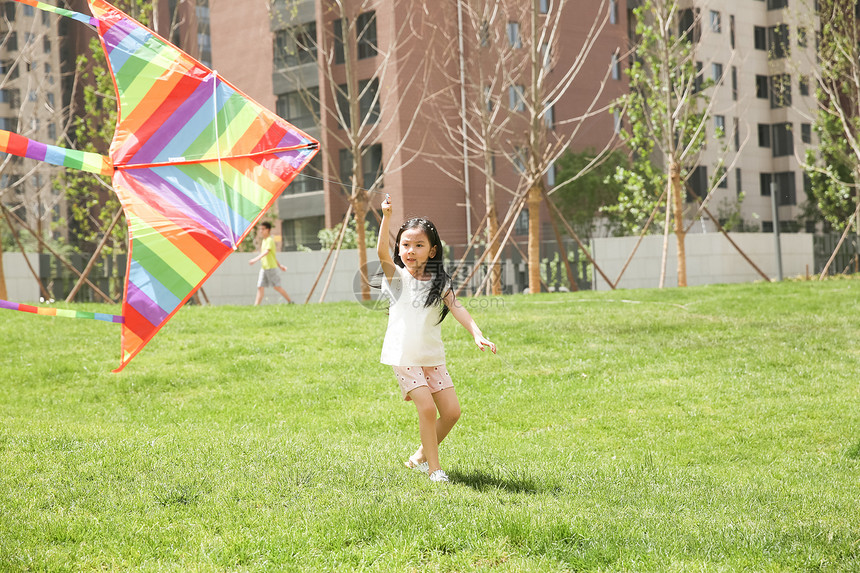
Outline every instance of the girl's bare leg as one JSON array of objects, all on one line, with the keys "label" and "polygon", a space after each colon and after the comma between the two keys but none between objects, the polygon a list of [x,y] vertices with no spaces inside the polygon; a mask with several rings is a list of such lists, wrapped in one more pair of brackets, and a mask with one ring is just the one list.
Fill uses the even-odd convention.
[{"label": "girl's bare leg", "polygon": [[[448,388],[431,395],[434,402],[435,406],[439,413],[439,418],[435,420],[436,438],[436,455],[438,460],[438,446],[445,438],[460,418],[461,411],[458,399],[454,388]],[[411,458],[418,462],[429,461],[425,454],[424,442],[422,438],[422,444]]]},{"label": "girl's bare leg", "polygon": [[437,413],[436,404],[430,391],[425,385],[414,389],[408,394],[416,406],[419,422],[419,433],[422,445],[420,449],[423,457],[428,463],[428,474],[440,469],[437,432],[436,426],[437,422],[436,417]]}]

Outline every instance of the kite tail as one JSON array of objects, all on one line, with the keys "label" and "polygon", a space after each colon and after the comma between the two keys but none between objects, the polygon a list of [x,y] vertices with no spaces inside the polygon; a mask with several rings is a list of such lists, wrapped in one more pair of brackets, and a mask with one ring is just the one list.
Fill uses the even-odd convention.
[{"label": "kite tail", "polygon": [[17,2],[32,6],[43,11],[56,13],[62,16],[68,17],[83,23],[96,27],[98,26],[98,20],[94,17],[54,6],[35,0],[16,0]]},{"label": "kite tail", "polygon": [[69,149],[37,142],[12,132],[0,130],[0,152],[4,152],[18,156],[45,162],[55,165],[73,168],[110,177],[115,172],[111,161],[108,157],[95,153]]},{"label": "kite tail", "polygon": [[100,313],[87,312],[64,309],[42,307],[38,307],[24,304],[11,302],[0,299],[0,309],[14,310],[24,312],[46,316],[56,316],[68,318],[91,319],[114,323],[124,323],[124,317],[120,315],[115,315]]}]

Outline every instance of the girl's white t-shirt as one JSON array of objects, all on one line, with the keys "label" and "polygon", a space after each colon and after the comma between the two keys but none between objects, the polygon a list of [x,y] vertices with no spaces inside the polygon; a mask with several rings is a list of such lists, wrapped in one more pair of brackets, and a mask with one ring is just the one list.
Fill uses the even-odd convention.
[{"label": "girl's white t-shirt", "polygon": [[432,284],[432,280],[422,281],[414,278],[408,270],[395,265],[396,271],[390,282],[383,275],[382,284],[382,292],[390,301],[388,326],[386,331],[381,354],[381,363],[394,366],[437,366],[445,363],[445,355],[441,336],[440,305],[424,306],[427,296]]}]

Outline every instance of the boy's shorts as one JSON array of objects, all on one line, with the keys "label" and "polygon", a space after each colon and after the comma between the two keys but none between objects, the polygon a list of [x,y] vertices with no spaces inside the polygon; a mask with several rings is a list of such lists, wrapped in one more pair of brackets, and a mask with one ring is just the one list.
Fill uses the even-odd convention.
[{"label": "boy's shorts", "polygon": [[277,268],[273,268],[269,269],[261,269],[258,278],[257,287],[277,287],[281,285],[280,276]]},{"label": "boy's shorts", "polygon": [[445,364],[437,366],[392,366],[400,387],[403,399],[407,401],[412,401],[408,394],[411,391],[422,386],[428,387],[431,393],[436,393],[445,389],[454,387],[453,382]]}]

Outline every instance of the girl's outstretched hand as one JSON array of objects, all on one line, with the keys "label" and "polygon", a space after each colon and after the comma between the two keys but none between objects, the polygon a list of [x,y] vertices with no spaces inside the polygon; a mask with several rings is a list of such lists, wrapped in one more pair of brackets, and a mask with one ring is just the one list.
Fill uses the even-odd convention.
[{"label": "girl's outstretched hand", "polygon": [[476,335],[474,340],[479,349],[483,352],[485,347],[489,347],[494,354],[495,354],[497,350],[496,345],[482,335]]},{"label": "girl's outstretched hand", "polygon": [[381,209],[383,214],[389,216],[392,214],[392,208],[390,196],[391,195],[387,194],[381,205]]}]

